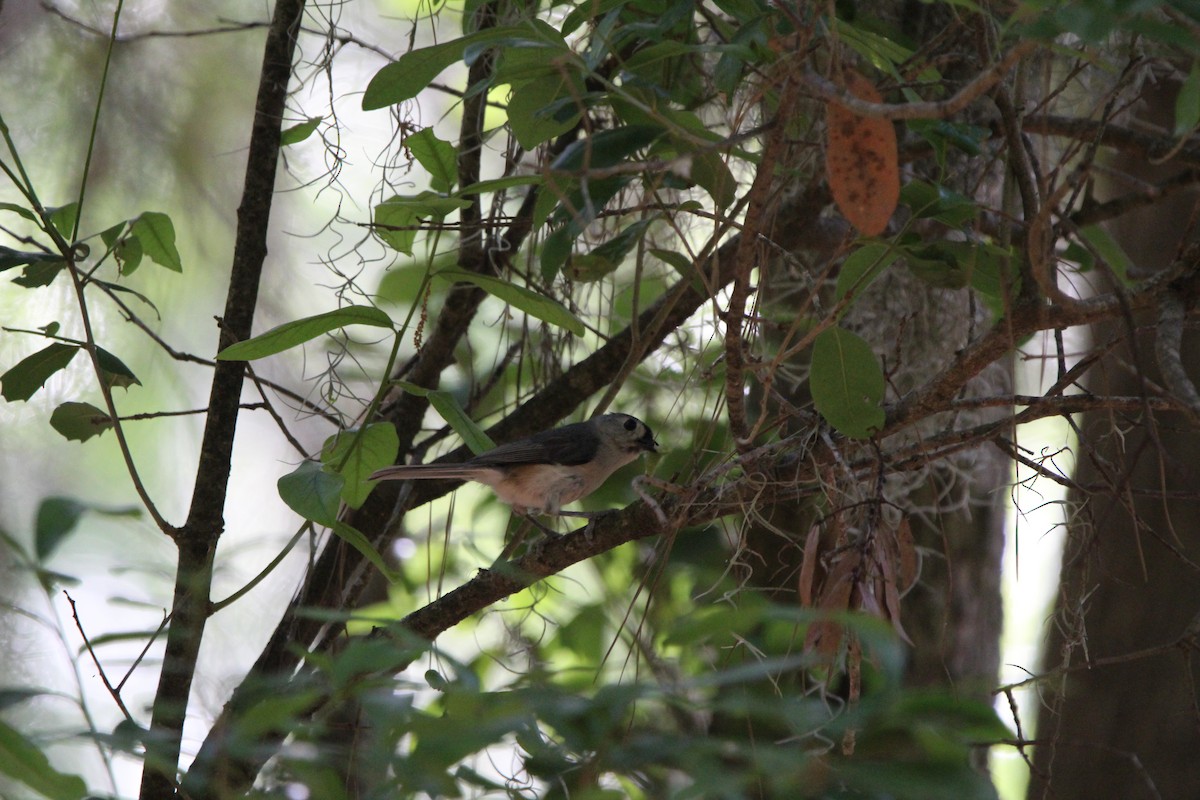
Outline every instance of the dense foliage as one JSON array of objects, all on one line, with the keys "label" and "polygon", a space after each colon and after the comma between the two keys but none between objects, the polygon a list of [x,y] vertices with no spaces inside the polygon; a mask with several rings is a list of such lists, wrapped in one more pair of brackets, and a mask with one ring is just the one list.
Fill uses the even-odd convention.
[{"label": "dense foliage", "polygon": [[[100,680],[121,721],[107,725],[81,690],[71,732],[99,752],[113,786],[62,763],[48,730],[0,721],[0,775],[49,798],[128,794],[113,764],[140,763],[140,797],[994,797],[986,749],[1033,745],[1019,712],[1006,726],[991,708],[998,684],[1000,503],[1014,461],[1035,477],[1066,482],[1049,455],[1022,449],[1017,432],[1030,421],[1099,410],[1120,416],[1107,433],[1200,411],[1179,344],[1200,273],[1190,222],[1166,263],[1141,263],[1104,224],[1195,186],[1200,115],[1200,8],[1189,2],[794,4],[747,0],[609,0],[544,4],[502,0],[409,9],[399,24],[386,9],[277,0],[271,22],[191,30],[199,43],[267,28],[242,185],[229,259],[186,246],[187,207],[158,207],[148,186],[135,200],[148,210],[123,218],[92,197],[105,102],[122,49],[177,33],[113,12],[92,119],[69,190],[47,175],[32,130],[0,99],[4,192],[0,265],[19,304],[54,310],[37,324],[7,326],[0,390],[6,405],[36,407],[45,450],[104,448],[104,463],[126,481],[110,503],[64,485],[39,489],[31,531],[0,521],[13,584],[6,610],[59,633],[84,681]],[[478,491],[437,482],[375,484],[368,475],[398,461],[452,460],[611,407],[644,418],[667,450],[620,473],[587,506],[623,509],[549,536]],[[130,629],[96,629],[70,594],[90,568],[71,546],[99,518],[157,535],[177,547],[171,590],[155,592]],[[1160,380],[1133,396],[1079,388],[1141,325],[1154,328]],[[323,212],[311,282],[276,256],[284,185]],[[294,525],[232,590],[214,589],[239,556],[233,538],[279,502]],[[231,670],[210,653],[224,624],[263,638],[205,713],[198,699]],[[1170,86],[1171,123],[1151,133],[1124,125],[1150,83]],[[1103,181],[1112,152],[1180,166],[1158,183]],[[1027,395],[1012,389],[1013,354],[1048,359],[1055,379]],[[1130,326],[1082,355],[1067,351],[1062,332],[1109,320]],[[223,309],[177,287],[203,260],[227,293]],[[189,501],[177,503],[152,454],[167,447],[188,472]],[[2,695],[12,710],[58,692],[34,677]],[[172,324],[203,331],[215,313],[219,323],[197,356],[172,339]],[[157,661],[162,664],[148,709],[127,699]],[[175,413],[176,385],[201,386],[201,411]],[[97,28],[56,8],[60,34],[95,38]],[[244,443],[249,412],[268,414],[275,433]],[[265,448],[276,472],[238,467],[247,450]],[[364,160],[364,130],[383,130],[387,144]],[[126,410],[138,392],[156,392],[149,411]],[[1040,677],[1057,680],[1078,667],[1065,659]],[[65,588],[74,618],[54,611]],[[1116,481],[1090,491],[1120,495]]]}]

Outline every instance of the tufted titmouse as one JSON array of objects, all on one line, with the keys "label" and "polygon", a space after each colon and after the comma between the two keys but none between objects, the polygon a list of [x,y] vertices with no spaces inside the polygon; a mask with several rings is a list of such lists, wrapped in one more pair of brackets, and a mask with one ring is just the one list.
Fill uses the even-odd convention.
[{"label": "tufted titmouse", "polygon": [[561,511],[561,507],[587,496],[601,486],[614,471],[636,459],[644,451],[657,452],[657,444],[649,427],[637,418],[625,414],[609,413],[588,420],[541,432],[527,438],[502,445],[459,464],[398,465],[379,470],[370,475],[371,480],[446,479],[472,480],[488,486],[520,515],[536,511],[550,515],[571,514]]}]

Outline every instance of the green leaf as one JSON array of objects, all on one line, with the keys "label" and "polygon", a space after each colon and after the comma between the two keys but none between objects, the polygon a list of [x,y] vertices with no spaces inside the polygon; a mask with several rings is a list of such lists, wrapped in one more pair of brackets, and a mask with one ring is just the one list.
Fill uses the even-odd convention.
[{"label": "green leaf", "polygon": [[167,215],[159,212],[145,212],[131,222],[130,236],[138,240],[145,255],[157,264],[176,272],[182,272],[182,263],[175,244],[176,238],[173,223]]},{"label": "green leaf", "polygon": [[84,504],[71,498],[63,497],[50,497],[42,501],[37,512],[35,526],[35,553],[38,561],[45,561],[75,528],[81,516],[89,508]]},{"label": "green leaf", "polygon": [[116,517],[136,517],[140,515],[140,510],[137,506],[114,507],[99,506],[82,502],[73,498],[56,496],[44,499],[38,507],[35,524],[35,556],[40,563],[46,561],[58,547],[75,529],[81,516],[88,511]]},{"label": "green leaf", "polygon": [[375,423],[369,425],[359,433],[358,429],[349,429],[335,434],[327,439],[322,449],[321,460],[326,470],[342,475],[346,481],[341,496],[346,505],[356,509],[360,507],[375,486],[366,479],[372,472],[395,463],[399,448],[399,442],[395,427],[390,423]]},{"label": "green leaf", "polygon": [[592,168],[604,168],[614,166],[639,150],[650,145],[664,133],[662,128],[646,125],[628,125],[619,128],[604,130],[573,142],[551,165],[552,170],[571,172]]},{"label": "green leaf", "polygon": [[1194,61],[1191,70],[1180,88],[1175,105],[1175,123],[1174,134],[1178,137],[1187,135],[1200,125],[1200,61]]},{"label": "green leaf", "polygon": [[473,453],[477,454],[493,449],[496,445],[484,431],[469,416],[453,394],[444,390],[434,390],[403,381],[395,381],[394,385],[413,395],[427,398],[432,406],[462,439]]},{"label": "green leaf", "polygon": [[[528,25],[498,27],[472,33],[452,41],[410,51],[377,72],[368,85],[362,100],[362,108],[367,111],[381,108],[411,99],[424,89],[444,70],[454,63],[463,59],[469,47],[492,46],[504,44],[541,46],[562,43],[562,36],[545,22],[534,20]],[[564,42],[560,49],[567,50]]]},{"label": "green leaf", "polygon": [[460,197],[449,197],[432,192],[424,192],[413,196],[395,196],[377,205],[374,211],[374,232],[387,244],[403,254],[412,255],[417,229],[417,223],[426,218],[443,218],[453,212],[468,207],[471,202]]},{"label": "green leaf", "polygon": [[27,288],[36,288],[49,285],[66,266],[66,262],[60,259],[50,259],[43,261],[29,264],[23,271],[21,276],[13,280],[14,284]]},{"label": "green leaf", "polygon": [[513,175],[500,178],[482,181],[460,189],[457,195],[475,195],[496,192],[520,186],[540,186],[544,181],[543,175],[538,174],[529,175]]},{"label": "green leaf", "polygon": [[139,267],[145,251],[140,239],[130,236],[121,240],[113,249],[113,253],[120,267],[120,275],[130,275]]},{"label": "green leaf", "polygon": [[277,487],[280,496],[287,506],[304,518],[327,527],[333,526],[337,521],[341,495],[346,480],[341,475],[323,470],[319,463],[306,459],[293,472],[278,478]]},{"label": "green leaf", "polygon": [[76,402],[67,402],[58,406],[52,414],[50,420],[51,427],[68,440],[83,442],[112,428],[114,424],[108,413],[88,403]]},{"label": "green leaf", "polygon": [[55,262],[62,263],[61,257],[56,254],[41,252],[18,251],[4,246],[0,246],[0,271],[27,265]]},{"label": "green leaf", "polygon": [[4,774],[52,800],[78,800],[86,794],[87,786],[80,777],[60,772],[53,768],[43,751],[18,731],[0,720],[0,774]]},{"label": "green leaf", "polygon": [[578,336],[584,335],[586,329],[581,320],[558,301],[499,278],[456,269],[435,272],[435,277],[454,282],[469,282],[526,313],[549,324],[568,330]]},{"label": "green leaf", "polygon": [[391,328],[393,323],[386,313],[375,307],[351,305],[332,311],[288,322],[250,339],[231,345],[217,355],[218,360],[237,361],[251,361],[284,351],[336,329],[355,324],[362,324],[376,327]]},{"label": "green leaf", "polygon": [[0,394],[9,402],[26,401],[36,393],[52,375],[65,368],[71,361],[79,350],[78,346],[55,342],[23,359],[0,376]]},{"label": "green leaf", "polygon": [[712,151],[694,154],[691,160],[690,179],[707,192],[716,203],[719,209],[727,208],[736,198],[737,181],[719,153]]},{"label": "green leaf", "polygon": [[[1079,233],[1087,241],[1113,272],[1126,285],[1130,285],[1129,271],[1133,266],[1132,260],[1122,247],[1119,242],[1112,237],[1103,226],[1097,225],[1085,226]],[[1094,259],[1091,253],[1085,250],[1087,261],[1083,263],[1088,266],[1094,266]]]},{"label": "green leaf", "polygon": [[282,131],[281,136],[281,146],[289,146],[302,142],[311,136],[316,130],[324,118],[322,117],[311,117],[305,121],[292,126]]},{"label": "green leaf", "polygon": [[616,270],[628,254],[641,240],[650,226],[658,217],[649,217],[634,222],[616,235],[588,253],[574,256],[571,260],[569,271],[573,279],[583,281],[596,280]]},{"label": "green leaf", "polygon": [[122,361],[110,352],[98,347],[97,352],[97,358],[102,374],[102,379],[109,388],[115,387],[126,388],[133,384],[141,385],[140,381]]},{"label": "green leaf", "polygon": [[329,526],[336,536],[342,539],[352,546],[365,558],[391,583],[399,583],[403,580],[399,574],[392,570],[379,552],[371,544],[365,535],[347,523],[335,521]]},{"label": "green leaf", "polygon": [[566,132],[578,123],[582,111],[578,97],[584,92],[577,77],[573,74],[555,73],[525,83],[513,89],[507,108],[509,126],[520,145],[528,151],[540,144]]},{"label": "green leaf", "polygon": [[567,260],[571,255],[573,248],[572,243],[576,234],[569,225],[562,225],[545,236],[542,245],[540,257],[541,275],[545,281],[550,282],[556,277]]},{"label": "green leaf", "polygon": [[958,228],[975,219],[979,212],[977,204],[970,198],[939,185],[935,185],[919,180],[912,180],[903,186],[901,190],[900,201],[911,208],[914,214],[919,217],[936,219],[953,228]]},{"label": "green leaf", "polygon": [[868,438],[885,423],[885,414],[880,405],[885,389],[885,380],[877,358],[868,343],[856,334],[834,326],[818,334],[814,343],[810,375],[810,384],[815,406],[825,419],[840,432],[852,438]]},{"label": "green leaf", "polygon": [[46,210],[53,226],[63,238],[69,242],[75,236],[75,227],[78,217],[78,203],[74,202],[58,207],[47,207]]},{"label": "green leaf", "polygon": [[0,202],[0,210],[9,211],[17,214],[30,221],[37,222],[37,215],[31,210],[22,206],[13,203],[5,202]]},{"label": "green leaf", "polygon": [[431,188],[437,192],[449,192],[458,181],[457,162],[458,151],[451,143],[437,137],[432,128],[425,128],[420,131],[407,137],[404,142],[421,165],[431,176]]},{"label": "green leaf", "polygon": [[689,280],[694,288],[702,294],[706,292],[705,283],[698,269],[691,258],[684,254],[659,248],[651,248],[646,251],[654,257],[670,266],[683,278]]},{"label": "green leaf", "polygon": [[852,292],[859,296],[882,271],[895,261],[899,254],[897,250],[886,243],[878,242],[869,242],[858,248],[844,260],[838,275],[835,294],[836,298],[840,299]]}]

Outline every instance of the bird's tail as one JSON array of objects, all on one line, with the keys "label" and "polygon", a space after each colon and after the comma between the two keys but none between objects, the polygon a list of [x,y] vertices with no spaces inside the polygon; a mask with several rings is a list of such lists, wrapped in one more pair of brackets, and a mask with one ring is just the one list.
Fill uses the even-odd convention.
[{"label": "bird's tail", "polygon": [[470,479],[478,469],[464,465],[450,464],[446,465],[430,464],[420,464],[418,465],[396,465],[378,470],[369,476],[369,480],[401,480],[424,479],[456,479],[463,480]]}]

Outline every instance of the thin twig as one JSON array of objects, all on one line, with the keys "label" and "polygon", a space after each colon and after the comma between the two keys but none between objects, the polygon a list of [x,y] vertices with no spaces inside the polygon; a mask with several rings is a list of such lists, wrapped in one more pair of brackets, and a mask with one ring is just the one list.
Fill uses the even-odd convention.
[{"label": "thin twig", "polygon": [[93,648],[90,640],[85,631],[77,611],[76,602],[65,589],[63,593],[70,605],[73,619],[77,629],[91,658],[97,669],[100,679],[127,721],[136,722],[120,695],[120,689],[111,683],[103,666]]}]

